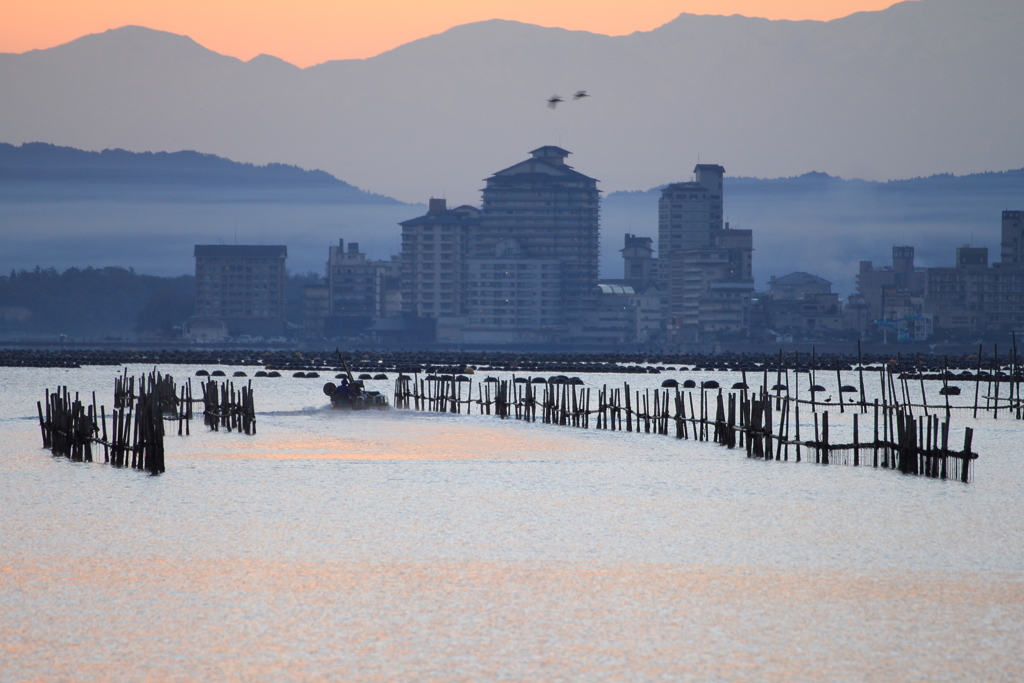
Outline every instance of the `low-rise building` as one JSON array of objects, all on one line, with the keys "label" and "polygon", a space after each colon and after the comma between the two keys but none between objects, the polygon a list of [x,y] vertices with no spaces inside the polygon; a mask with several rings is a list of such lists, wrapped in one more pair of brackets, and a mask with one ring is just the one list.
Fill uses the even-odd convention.
[{"label": "low-rise building", "polygon": [[826,331],[833,332],[845,329],[846,324],[838,294],[831,291],[832,282],[805,272],[795,272],[781,277],[771,277],[769,282],[768,303],[770,314],[770,326],[775,330],[798,334],[805,334]]},{"label": "low-rise building", "polygon": [[[965,246],[957,249],[955,266],[951,268],[927,268],[926,290],[922,310],[930,315],[936,332],[944,337],[964,338],[975,333],[996,332],[1007,332],[1024,329],[1024,267],[1020,264],[999,263],[988,266],[988,249]],[[1013,257],[1011,248],[1004,251]]]},{"label": "low-rise building", "polygon": [[[915,251],[913,246],[901,245],[892,247],[892,266],[876,266],[870,261],[861,261],[856,280],[857,284],[857,294],[864,303],[868,325],[885,317],[883,310],[883,299],[897,293],[918,297],[923,296],[925,285],[925,268],[914,267]],[[866,332],[867,328],[858,331]]]}]

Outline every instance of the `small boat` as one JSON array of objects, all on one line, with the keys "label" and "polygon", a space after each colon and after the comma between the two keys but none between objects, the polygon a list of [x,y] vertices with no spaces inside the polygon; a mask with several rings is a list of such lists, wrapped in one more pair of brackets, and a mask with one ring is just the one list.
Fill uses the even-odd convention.
[{"label": "small boat", "polygon": [[355,379],[346,362],[342,358],[342,363],[348,377],[343,376],[340,386],[328,381],[323,387],[323,393],[330,398],[332,407],[336,409],[367,410],[373,409],[378,410],[387,410],[389,406],[387,397],[380,392],[366,390],[362,380]]},{"label": "small boat", "polygon": [[388,398],[380,392],[364,390],[362,381],[357,380],[347,384],[348,391],[339,391],[340,387],[332,382],[326,383],[323,388],[324,394],[330,398],[332,407],[336,409],[368,410],[373,409],[386,411],[389,407]]}]

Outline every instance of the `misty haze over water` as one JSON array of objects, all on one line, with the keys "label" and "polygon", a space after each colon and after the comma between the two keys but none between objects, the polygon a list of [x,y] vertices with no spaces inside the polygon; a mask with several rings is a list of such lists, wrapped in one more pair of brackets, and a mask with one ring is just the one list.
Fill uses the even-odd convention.
[{"label": "misty haze over water", "polygon": [[[193,244],[280,243],[288,245],[290,271],[323,273],[328,247],[340,239],[357,242],[372,259],[386,259],[400,251],[400,221],[423,214],[424,207],[365,192],[325,173],[283,166],[256,167],[196,153],[138,155],[117,150],[96,154],[39,145],[0,145],[0,217],[7,241],[0,255],[0,272],[41,267],[125,266],[152,275],[171,276],[194,272]],[[860,259],[887,265],[892,245],[907,243],[917,247],[917,265],[936,266],[952,264],[955,248],[966,243],[990,247],[990,261],[998,260],[1001,210],[1024,206],[1024,170],[962,177],[942,176],[884,183],[840,179],[817,173],[777,180],[725,177],[725,216],[733,228],[754,229],[754,274],[758,289],[771,277],[805,270],[834,282],[836,292],[851,293]],[[602,201],[601,275],[606,278],[622,277],[622,235],[628,233],[657,238],[658,188],[643,192],[607,192]]]}]

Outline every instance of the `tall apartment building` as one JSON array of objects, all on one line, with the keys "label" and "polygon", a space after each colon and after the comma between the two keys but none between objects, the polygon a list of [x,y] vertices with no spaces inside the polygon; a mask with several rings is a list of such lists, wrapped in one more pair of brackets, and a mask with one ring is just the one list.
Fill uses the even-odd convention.
[{"label": "tall apartment building", "polygon": [[[541,323],[545,330],[533,330],[541,336],[549,334],[556,336],[588,309],[595,305],[597,295],[599,248],[599,193],[596,180],[576,171],[564,161],[570,152],[555,146],[544,146],[532,151],[530,158],[498,172],[487,179],[483,194],[483,213],[472,243],[472,259],[503,259],[505,252],[515,252],[519,260],[559,263],[560,300],[557,308],[550,312],[542,310],[530,317],[535,320],[554,320],[551,326]],[[538,300],[534,307],[547,309],[547,305]]]},{"label": "tall apartment building", "polygon": [[196,284],[196,317],[214,318],[223,322],[232,336],[240,335],[276,336],[285,333],[285,295],[287,247],[258,245],[194,245]]},{"label": "tall apartment building", "polygon": [[456,317],[466,315],[466,294],[469,251],[473,232],[480,224],[481,211],[475,207],[465,205],[448,210],[445,199],[430,198],[428,213],[423,216],[402,222],[401,286],[402,290],[401,313],[422,318]]},{"label": "tall apartment building", "polygon": [[1001,245],[1001,262],[1003,267],[1012,266],[1019,266],[1024,267],[1024,212],[1017,210],[1004,210],[1002,214]]},{"label": "tall apartment building", "polygon": [[697,341],[712,334],[744,331],[749,326],[749,302],[753,287],[752,264],[752,232],[748,230],[733,230],[723,223],[724,192],[723,187],[724,169],[721,165],[697,164],[694,181],[672,184],[663,189],[659,204],[658,276],[666,322],[666,336],[670,341],[681,342]]},{"label": "tall apartment building", "polygon": [[330,246],[327,267],[327,283],[329,291],[329,308],[330,316],[380,318],[383,300],[383,275],[377,263],[368,260],[366,254],[359,251],[358,243],[350,242],[346,251],[344,240],[340,239],[338,246]]}]

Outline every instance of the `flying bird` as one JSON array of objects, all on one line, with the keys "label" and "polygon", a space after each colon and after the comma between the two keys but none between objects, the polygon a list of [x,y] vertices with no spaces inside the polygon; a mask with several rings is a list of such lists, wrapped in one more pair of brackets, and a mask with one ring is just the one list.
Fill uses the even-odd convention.
[{"label": "flying bird", "polygon": [[559,103],[565,101],[557,95],[553,95],[552,97],[547,100],[547,106],[552,109],[555,109]]},{"label": "flying bird", "polygon": [[574,94],[573,99],[574,100],[578,100],[589,96],[586,90],[579,90]]}]

